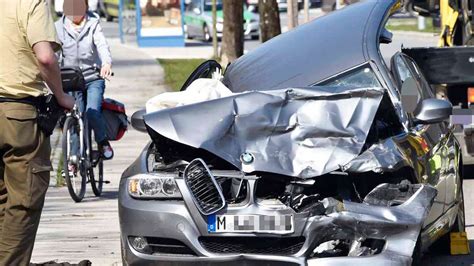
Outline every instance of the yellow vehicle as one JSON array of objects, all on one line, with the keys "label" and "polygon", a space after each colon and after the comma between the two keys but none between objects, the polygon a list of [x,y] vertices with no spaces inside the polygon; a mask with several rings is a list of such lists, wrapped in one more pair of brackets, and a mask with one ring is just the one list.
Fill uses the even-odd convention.
[{"label": "yellow vehicle", "polygon": [[100,2],[99,2],[101,10],[107,21],[113,21],[114,18],[118,18],[119,16],[119,8],[120,0],[100,0]]},{"label": "yellow vehicle", "polygon": [[453,117],[454,122],[462,124],[457,133],[457,137],[462,147],[463,152],[463,156],[462,160],[465,166],[470,166],[474,165],[474,123],[472,118],[474,109],[474,68],[474,48],[472,12],[471,0],[414,0],[414,8],[420,15],[427,16],[440,16],[441,20],[441,33],[438,45],[440,47],[404,49],[405,53],[412,57],[417,63],[424,73],[430,83],[438,88],[445,91],[446,96],[456,108]]}]

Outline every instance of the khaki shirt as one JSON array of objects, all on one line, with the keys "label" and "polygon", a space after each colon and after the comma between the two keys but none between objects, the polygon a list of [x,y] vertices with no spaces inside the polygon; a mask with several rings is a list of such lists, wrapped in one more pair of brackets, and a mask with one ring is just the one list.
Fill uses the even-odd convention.
[{"label": "khaki shirt", "polygon": [[34,44],[44,41],[53,43],[54,48],[59,48],[59,41],[56,34],[53,20],[49,8],[46,3],[46,0],[0,0],[0,97],[21,98],[32,96],[36,97],[44,94],[45,88],[39,69],[37,60],[32,48]]}]

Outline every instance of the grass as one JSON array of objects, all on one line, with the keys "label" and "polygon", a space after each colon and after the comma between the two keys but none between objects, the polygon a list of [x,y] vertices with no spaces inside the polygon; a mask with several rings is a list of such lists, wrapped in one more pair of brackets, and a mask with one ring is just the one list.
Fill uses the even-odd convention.
[{"label": "grass", "polygon": [[419,30],[418,27],[418,23],[416,18],[412,18],[408,19],[392,19],[388,21],[386,28],[391,31],[404,31],[421,32],[434,33],[438,33],[440,32],[440,28],[434,27],[433,24],[433,20],[430,18],[426,18],[426,26],[424,30]]},{"label": "grass", "polygon": [[191,74],[201,63],[205,61],[204,59],[158,59],[159,62],[164,69],[165,73],[165,81],[168,86],[174,91],[179,91],[181,87]]},{"label": "grass", "polygon": [[65,181],[63,175],[62,176],[63,166],[63,155],[61,151],[61,157],[60,155],[59,162],[57,167],[56,176],[56,185],[57,187],[61,187],[64,186]]}]

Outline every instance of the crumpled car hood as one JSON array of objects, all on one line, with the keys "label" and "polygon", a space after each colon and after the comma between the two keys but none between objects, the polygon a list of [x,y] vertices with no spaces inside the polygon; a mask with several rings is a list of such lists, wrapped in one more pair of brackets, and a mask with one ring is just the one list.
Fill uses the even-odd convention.
[{"label": "crumpled car hood", "polygon": [[[310,178],[322,175],[339,169],[358,156],[361,152],[384,93],[383,88],[360,88],[322,87],[294,88],[280,90],[247,92],[223,98],[160,111],[146,115],[145,120],[147,127],[159,135],[189,146],[206,150],[227,161],[246,173],[257,171],[267,172],[302,178]],[[247,163],[242,163],[242,154],[247,154]]]}]

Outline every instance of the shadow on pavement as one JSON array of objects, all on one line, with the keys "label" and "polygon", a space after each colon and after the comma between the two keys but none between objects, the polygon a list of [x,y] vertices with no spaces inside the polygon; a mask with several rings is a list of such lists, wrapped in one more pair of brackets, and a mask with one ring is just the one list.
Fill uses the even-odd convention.
[{"label": "shadow on pavement", "polygon": [[91,196],[84,199],[85,202],[93,202],[105,200],[113,200],[118,199],[118,191],[103,191],[100,197]]},{"label": "shadow on pavement", "polygon": [[464,165],[463,170],[463,179],[474,179],[474,165]]},{"label": "shadow on pavement", "polygon": [[455,266],[470,265],[474,265],[474,239],[469,241],[471,253],[470,255],[454,255],[456,256],[444,255],[438,254],[431,252],[426,253],[423,258],[422,265],[437,266]]},{"label": "shadow on pavement", "polygon": [[186,42],[185,46],[188,47],[203,47],[212,46],[212,42],[195,41],[186,41]]}]

